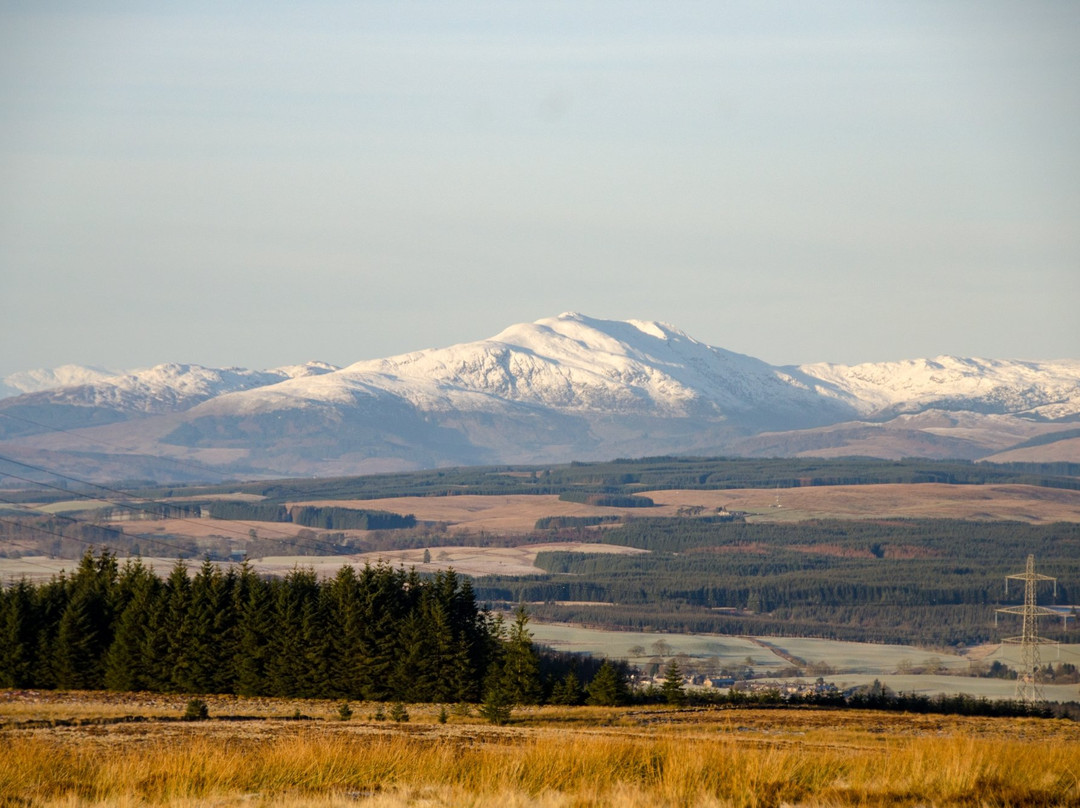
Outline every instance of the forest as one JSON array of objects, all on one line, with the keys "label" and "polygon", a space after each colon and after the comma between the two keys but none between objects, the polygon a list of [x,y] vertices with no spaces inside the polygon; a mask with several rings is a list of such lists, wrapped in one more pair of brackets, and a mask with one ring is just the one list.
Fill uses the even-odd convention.
[{"label": "forest", "polygon": [[[1002,464],[912,459],[894,461],[871,458],[727,458],[659,457],[545,466],[501,466],[452,468],[351,477],[283,480],[182,487],[140,486],[134,483],[123,486],[134,496],[154,500],[179,496],[192,497],[239,492],[265,497],[267,502],[277,504],[292,500],[372,499],[411,496],[554,494],[573,492],[628,495],[650,490],[683,489],[789,488],[802,486],[932,482],[958,484],[1013,483],[1080,490],[1080,463],[1020,463]],[[57,500],[67,495],[56,491],[48,497]]]},{"label": "forest", "polygon": [[[812,521],[793,524],[638,518],[601,532],[594,540],[652,551],[636,555],[541,552],[535,563],[548,574],[526,578],[483,577],[476,582],[478,596],[491,601],[529,602],[538,619],[576,622],[608,628],[815,637],[855,641],[965,645],[997,640],[1002,632],[994,628],[994,608],[1023,602],[1022,583],[1005,590],[1005,576],[1022,571],[1028,554],[1036,555],[1039,570],[1058,579],[1055,598],[1048,584],[1040,594],[1042,604],[1075,604],[1080,596],[1071,583],[1080,579],[1080,525],[941,520]],[[1040,628],[1048,637],[1080,643],[1080,630],[1075,619],[1063,630],[1062,622],[1046,618]]]},{"label": "forest", "polygon": [[5,588],[0,596],[0,687],[134,690],[409,701],[478,701],[484,687],[503,681],[505,670],[534,680],[521,687],[533,693],[539,673],[523,623],[510,627],[478,606],[469,581],[447,571],[426,579],[383,564],[358,571],[347,565],[331,580],[319,581],[313,572],[297,569],[283,578],[262,578],[245,564],[225,571],[206,561],[192,577],[181,562],[163,579],[136,559],[120,565],[112,554],[87,552],[74,572],[36,586],[23,580]]},{"label": "forest", "polygon": [[[539,703],[615,706],[623,704],[780,704],[779,692],[688,691],[676,658],[669,661],[662,684],[631,690],[627,665],[537,648],[527,627],[529,613],[520,605],[511,624],[479,607],[469,582],[449,570],[427,578],[388,566],[342,567],[333,579],[320,582],[312,571],[297,569],[283,578],[260,578],[246,565],[224,571],[206,561],[192,578],[181,562],[163,579],[136,559],[120,565],[112,554],[87,552],[76,571],[36,586],[24,580],[0,591],[0,688],[137,691],[343,700],[343,716],[351,699],[398,702],[391,715],[408,703],[481,703],[480,716],[504,724],[514,706]],[[1031,709],[1031,705],[956,697],[929,698],[888,692],[876,683],[868,688],[786,699],[793,703],[837,707],[990,715],[1075,716],[1075,705]]]},{"label": "forest", "polygon": [[[540,517],[531,535],[484,534],[471,539],[481,546],[506,546],[563,540],[599,542],[648,550],[644,555],[541,553],[536,562],[545,574],[522,578],[484,576],[473,583],[479,601],[505,604],[530,603],[535,617],[611,628],[799,636],[879,642],[967,645],[999,639],[1004,629],[994,627],[995,608],[1018,603],[1019,588],[1005,592],[1004,577],[1021,570],[1029,553],[1035,555],[1040,571],[1059,579],[1056,596],[1040,591],[1043,605],[1080,603],[1080,527],[1072,523],[1045,524],[927,519],[746,523],[739,514],[655,518],[642,491],[666,489],[775,488],[863,483],[1021,483],[1067,489],[1080,488],[1080,464],[1001,464],[857,458],[738,459],[661,457],[544,467],[458,468],[351,478],[271,481],[129,491],[129,503],[67,515],[12,510],[0,515],[1,552],[22,555],[35,552],[77,558],[89,544],[122,553],[223,559],[283,554],[332,554],[445,546],[461,540],[438,525],[383,511],[293,504],[305,498],[335,500],[424,495],[547,493],[568,501],[636,506],[634,515]],[[208,514],[222,520],[222,537],[200,541],[132,535],[100,520],[121,513],[131,518]],[[3,501],[45,503],[75,496],[70,489],[58,487],[5,493]],[[1080,621],[1046,621],[1042,628],[1051,638],[1080,641]],[[287,521],[308,526],[296,536],[234,522],[247,519],[261,523]],[[257,501],[215,501],[210,497],[238,493],[264,498]],[[182,504],[159,501],[182,496]]]}]

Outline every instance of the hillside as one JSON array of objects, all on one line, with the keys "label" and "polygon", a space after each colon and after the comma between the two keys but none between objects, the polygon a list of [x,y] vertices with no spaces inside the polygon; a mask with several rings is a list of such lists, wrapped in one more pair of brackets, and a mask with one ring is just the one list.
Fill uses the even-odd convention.
[{"label": "hillside", "polygon": [[249,477],[351,474],[459,465],[561,462],[659,454],[771,456],[865,456],[978,459],[1024,448],[1024,460],[1080,460],[1073,440],[1080,415],[1080,359],[1038,362],[945,357],[851,366],[824,363],[781,367],[702,343],[672,326],[654,322],[600,320],[568,312],[557,317],[515,325],[486,340],[355,363],[340,369],[322,362],[265,371],[174,364],[102,378],[94,369],[32,372],[9,377],[7,386],[30,391],[0,400],[0,453],[48,466],[57,459],[40,453],[62,453],[80,475],[103,479],[138,476],[162,480],[209,479],[216,473]]}]

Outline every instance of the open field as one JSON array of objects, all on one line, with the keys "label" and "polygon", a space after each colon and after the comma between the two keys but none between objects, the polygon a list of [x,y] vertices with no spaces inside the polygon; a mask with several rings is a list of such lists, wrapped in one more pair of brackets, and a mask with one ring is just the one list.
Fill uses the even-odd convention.
[{"label": "open field", "polygon": [[[432,573],[450,568],[461,574],[479,576],[498,574],[518,576],[543,574],[543,570],[534,565],[537,553],[545,551],[633,554],[640,554],[648,551],[628,547],[577,542],[551,542],[513,547],[439,547],[430,549],[431,561],[424,562],[424,549],[376,551],[349,555],[303,556],[268,556],[251,561],[251,566],[261,574],[284,575],[296,567],[313,569],[319,577],[333,577],[343,565],[361,566],[385,562],[393,566],[415,567],[420,573]],[[43,581],[63,571],[72,572],[78,565],[78,560],[37,556],[0,558],[0,582],[6,583],[24,577],[32,581]],[[162,575],[167,575],[176,563],[175,559],[143,556],[141,561]],[[202,563],[201,559],[190,558],[183,561],[190,572],[194,572]],[[229,567],[233,562],[214,562],[223,567]]]},{"label": "open field", "polygon": [[[644,664],[657,655],[654,646],[661,641],[665,647],[664,656],[685,654],[691,657],[716,659],[721,666],[749,664],[756,669],[770,671],[787,667],[790,663],[746,637],[727,636],[711,634],[683,634],[623,631],[607,631],[563,624],[540,623],[533,621],[528,625],[535,641],[561,651],[590,654],[599,657],[625,659],[634,664]],[[643,649],[644,653],[633,653],[636,647]]]},{"label": "open field", "polygon": [[[445,522],[451,531],[467,533],[524,533],[532,531],[537,518],[549,516],[575,516],[617,514],[624,516],[675,516],[681,507],[700,506],[710,510],[724,505],[730,510],[747,511],[755,521],[796,521],[808,519],[933,518],[988,520],[1012,520],[1037,523],[1080,520],[1080,491],[1021,485],[954,485],[926,483],[807,487],[781,489],[667,490],[640,492],[653,499],[657,506],[649,509],[599,507],[560,501],[555,495],[419,497],[367,500],[322,500],[290,504],[376,509],[415,515],[418,520]],[[774,507],[779,495],[780,507]]]},{"label": "open field", "polygon": [[499,575],[521,576],[543,574],[543,570],[534,565],[537,553],[544,551],[582,552],[633,555],[648,551],[628,547],[577,542],[550,542],[539,544],[529,544],[516,547],[484,547],[454,546],[429,548],[430,561],[424,562],[424,549],[374,551],[344,556],[268,556],[251,563],[257,571],[280,575],[296,567],[311,567],[321,576],[333,576],[343,564],[361,565],[385,562],[394,567],[416,568],[420,573],[432,573],[450,568],[458,573],[472,576]]},{"label": "open field", "polygon": [[[827,666],[833,672],[823,678],[843,688],[868,684],[877,678],[897,692],[925,694],[966,695],[991,699],[1012,699],[1016,683],[1011,680],[982,678],[962,675],[975,663],[987,665],[997,659],[1015,668],[1020,662],[1019,647],[994,644],[971,649],[965,654],[907,646],[846,642],[808,638],[761,637],[757,638],[707,634],[684,634],[611,631],[535,621],[529,624],[535,640],[558,650],[626,660],[640,666],[656,657],[655,643],[663,641],[665,658],[683,653],[692,658],[714,660],[719,667],[738,667],[747,662],[758,673],[769,674],[792,665],[789,656],[806,664]],[[1043,648],[1042,663],[1070,663],[1080,666],[1080,644]],[[1080,701],[1080,687],[1073,685],[1046,685],[1045,694],[1050,701]],[[937,669],[951,670],[955,674],[914,673],[914,669]],[[643,648],[644,654],[632,653]]]},{"label": "open field", "polygon": [[[414,514],[419,521],[445,523],[449,532],[461,534],[522,534],[532,532],[537,519],[552,516],[585,516],[623,514],[636,511],[640,514],[642,509],[609,508],[562,501],[555,495],[537,495],[525,494],[488,496],[465,494],[465,495],[430,497],[423,496],[362,500],[317,500],[289,502],[289,506],[298,505],[379,510],[402,514]],[[654,509],[648,509],[649,514],[660,513]]]},{"label": "open field", "polygon": [[[841,805],[1074,806],[1080,803],[1076,763],[1080,758],[1080,725],[1066,720],[981,718],[815,709],[533,708],[517,710],[509,727],[493,727],[455,711],[440,725],[433,705],[409,705],[410,723],[371,721],[374,705],[354,705],[353,721],[335,720],[333,703],[207,698],[211,719],[203,722],[177,722],[184,698],[92,693],[0,693],[0,805],[339,806],[608,806],[837,806]],[[109,723],[122,715],[138,719]],[[307,720],[287,719],[299,711]]]},{"label": "open field", "polygon": [[[670,490],[646,492],[658,505],[649,509],[600,507],[561,501],[554,495],[529,495],[412,497],[366,500],[315,500],[296,504],[381,510],[414,515],[422,522],[438,522],[462,541],[459,547],[432,548],[431,571],[451,566],[466,574],[537,575],[532,563],[537,549],[556,549],[555,545],[519,547],[469,547],[489,536],[522,536],[533,533],[536,519],[552,516],[616,515],[624,518],[676,516],[681,508],[702,507],[708,512],[720,507],[747,513],[749,522],[797,522],[812,519],[857,519],[940,518],[976,520],[1013,520],[1031,523],[1080,522],[1080,491],[1021,485],[948,485],[927,483],[813,487],[782,489]],[[328,531],[287,523],[192,518],[109,522],[111,528],[133,536],[147,536],[145,550],[168,557],[170,542],[182,538],[198,542],[218,538],[242,548],[252,532],[264,539],[296,540],[301,534],[318,550],[319,537]],[[328,557],[300,556],[296,563],[335,570],[344,563],[385,559],[393,563],[422,564],[423,549]],[[19,564],[16,559],[0,559],[0,579],[9,580],[24,574],[38,579],[69,565],[35,557]],[[291,557],[263,560],[276,571],[293,567]],[[72,507],[73,502],[44,506],[54,511]],[[606,547],[593,544],[584,546],[591,552],[604,552]],[[361,538],[367,531],[333,531]]]},{"label": "open field", "polygon": [[[1002,679],[926,674],[900,674],[893,672],[886,674],[835,674],[822,677],[826,682],[834,683],[841,691],[871,684],[876,680],[898,693],[932,696],[941,695],[951,696],[966,695],[977,699],[984,698],[992,701],[1013,699],[1015,695],[1015,681]],[[1061,685],[1043,685],[1043,695],[1049,702],[1080,702],[1080,688],[1077,684]],[[804,677],[800,680],[787,680],[781,679],[776,681],[814,681],[817,677]]]},{"label": "open field", "polygon": [[810,487],[779,489],[738,489],[719,491],[658,491],[645,494],[669,509],[692,505],[703,505],[708,508],[721,506],[748,513],[750,521],[799,521],[809,519],[947,518],[985,521],[994,520],[1040,523],[1061,521],[1080,522],[1080,491],[1021,485],[955,485],[923,483]]},{"label": "open field", "polygon": [[850,673],[883,674],[914,667],[942,667],[950,670],[965,671],[969,669],[971,660],[966,656],[946,651],[930,650],[910,646],[848,642],[801,638],[765,638],[769,644],[808,663],[825,663],[835,670]]}]

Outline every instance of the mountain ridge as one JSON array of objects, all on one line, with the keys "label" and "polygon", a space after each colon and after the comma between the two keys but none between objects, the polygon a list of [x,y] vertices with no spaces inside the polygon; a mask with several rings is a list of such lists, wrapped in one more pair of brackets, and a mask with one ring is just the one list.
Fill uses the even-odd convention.
[{"label": "mountain ridge", "polygon": [[[512,325],[488,339],[335,366],[319,362],[261,371],[168,363],[144,370],[43,389],[0,400],[0,438],[24,451],[76,451],[77,437],[106,442],[123,437],[124,454],[189,458],[240,474],[364,473],[365,469],[408,468],[507,462],[523,463],[667,453],[866,453],[881,456],[934,456],[976,459],[1019,445],[1052,445],[1053,434],[1080,419],[1080,360],[1024,361],[950,357],[845,365],[826,363],[780,366],[700,342],[671,324],[644,320],[611,321],[568,311],[556,317]],[[81,377],[75,365],[63,373],[38,372],[37,383]]]}]

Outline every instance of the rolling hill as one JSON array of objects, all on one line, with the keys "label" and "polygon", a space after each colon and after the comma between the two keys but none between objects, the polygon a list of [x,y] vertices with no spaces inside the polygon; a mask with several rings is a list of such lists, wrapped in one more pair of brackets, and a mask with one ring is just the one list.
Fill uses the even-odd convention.
[{"label": "rolling hill", "polygon": [[659,454],[724,454],[748,456],[856,456],[980,459],[1020,450],[1025,459],[1075,460],[1080,403],[1080,360],[1026,361],[944,357],[849,366],[826,363],[781,367],[703,343],[672,326],[655,322],[602,320],[567,312],[560,316],[512,326],[487,340],[358,362],[343,368],[317,362],[265,371],[171,363],[118,375],[70,366],[54,371],[28,371],[5,379],[5,390],[26,391],[0,400],[0,455],[97,479],[135,477],[163,480],[204,479],[218,473],[240,476],[330,475],[491,463],[542,463]]}]

